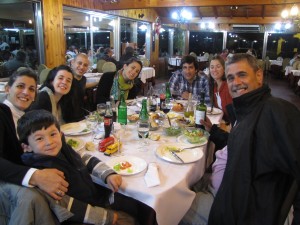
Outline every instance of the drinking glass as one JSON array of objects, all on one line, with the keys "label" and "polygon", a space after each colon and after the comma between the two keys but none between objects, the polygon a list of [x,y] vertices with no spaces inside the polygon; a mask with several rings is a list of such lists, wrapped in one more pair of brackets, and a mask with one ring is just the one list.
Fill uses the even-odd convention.
[{"label": "drinking glass", "polygon": [[93,114],[93,113],[88,114],[90,115],[85,116],[85,120],[87,128],[87,129],[91,130],[92,134],[92,141],[93,143],[96,134],[96,130],[98,125],[99,125],[98,122],[98,120],[96,116],[94,115]]},{"label": "drinking glass", "polygon": [[167,98],[165,101],[161,102],[161,109],[164,113],[168,113],[172,108],[173,106],[173,102],[172,104],[171,100],[167,100]]},{"label": "drinking glass", "polygon": [[113,135],[116,139],[118,143],[118,149],[117,154],[113,154],[116,156],[124,155],[121,152],[120,144],[122,136],[123,137],[124,137],[126,130],[126,125],[124,125],[113,123],[112,128],[112,133]]},{"label": "drinking glass", "polygon": [[146,138],[148,137],[150,128],[150,124],[149,121],[138,121],[137,126],[138,133],[142,138],[141,142],[140,143],[141,147],[140,148],[139,147],[140,151],[147,151],[147,149],[145,148],[148,144],[148,142]]},{"label": "drinking glass", "polygon": [[106,105],[105,103],[99,103],[101,104],[97,104],[97,111],[99,115],[103,117],[105,115]]}]

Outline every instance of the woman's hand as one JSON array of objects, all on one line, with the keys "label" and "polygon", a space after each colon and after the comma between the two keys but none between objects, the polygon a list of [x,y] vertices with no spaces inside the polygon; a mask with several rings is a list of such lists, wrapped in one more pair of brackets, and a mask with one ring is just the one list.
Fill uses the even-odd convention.
[{"label": "woman's hand", "polygon": [[106,179],[106,181],[108,185],[113,192],[117,192],[122,183],[122,177],[120,175],[116,174],[111,174],[113,175],[109,175]]},{"label": "woman's hand", "polygon": [[64,173],[56,169],[45,169],[41,170],[38,170],[33,173],[29,181],[29,184],[35,186],[39,187],[40,189],[44,191],[52,197],[57,200],[61,200],[62,198],[68,190],[68,186],[69,186],[68,182],[65,180]]}]

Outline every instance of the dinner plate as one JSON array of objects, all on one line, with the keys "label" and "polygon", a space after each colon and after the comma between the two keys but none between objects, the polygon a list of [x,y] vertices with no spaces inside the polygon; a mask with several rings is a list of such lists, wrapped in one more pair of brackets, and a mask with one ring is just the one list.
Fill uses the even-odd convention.
[{"label": "dinner plate", "polygon": [[81,139],[80,138],[69,137],[65,139],[67,140],[66,141],[68,144],[69,140],[71,140],[76,144],[72,146],[71,144],[71,147],[76,151],[78,151],[85,147],[85,142]]},{"label": "dinner plate", "polygon": [[181,158],[184,162],[184,163],[177,159],[168,149],[168,147],[181,148],[189,147],[192,145],[180,144],[176,143],[178,144],[166,144],[159,146],[156,150],[156,155],[160,158],[166,161],[173,163],[183,164],[187,163],[191,163],[197,161],[203,157],[203,151],[202,147],[191,149],[184,150],[180,152],[176,152],[177,156]]},{"label": "dinner plate", "polygon": [[203,145],[207,144],[208,140],[206,137],[202,137],[200,140],[200,142],[196,143],[192,143],[188,142],[188,141],[184,135],[181,135],[177,137],[177,141],[180,143],[192,145]]},{"label": "dinner plate", "polygon": [[207,107],[207,112],[205,112],[209,115],[217,115],[222,113],[222,110],[218,108],[213,108],[213,110],[211,113],[211,107]]},{"label": "dinner plate", "polygon": [[[118,174],[123,175],[134,175],[139,173],[143,171],[147,168],[147,164],[145,160],[141,158],[133,156],[119,156],[121,157],[117,157],[113,158],[106,162],[106,164],[117,172]],[[127,162],[131,164],[131,165],[132,166],[127,169],[121,170],[123,169],[117,170],[113,168],[118,164],[122,163],[123,162]]]},{"label": "dinner plate", "polygon": [[61,130],[64,134],[69,136],[84,135],[92,132],[89,130],[84,122],[77,122],[75,123],[71,123],[65,124],[61,126]]}]

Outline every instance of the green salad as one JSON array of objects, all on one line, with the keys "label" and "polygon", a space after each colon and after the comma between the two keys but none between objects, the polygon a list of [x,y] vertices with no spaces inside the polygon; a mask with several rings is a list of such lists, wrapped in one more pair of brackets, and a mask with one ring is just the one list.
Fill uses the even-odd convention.
[{"label": "green salad", "polygon": [[73,139],[69,139],[67,142],[67,144],[68,144],[73,148],[77,148],[79,146],[79,142],[78,141]]}]

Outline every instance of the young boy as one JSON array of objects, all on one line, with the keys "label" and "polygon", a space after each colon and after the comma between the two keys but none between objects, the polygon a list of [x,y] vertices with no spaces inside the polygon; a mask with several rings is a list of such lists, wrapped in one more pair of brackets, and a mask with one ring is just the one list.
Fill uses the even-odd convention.
[{"label": "young boy", "polygon": [[[22,159],[25,164],[39,168],[56,168],[64,172],[64,175],[69,183],[68,191],[66,194],[61,190],[57,190],[57,194],[64,196],[62,201],[57,202],[75,214],[67,221],[88,223],[95,224],[118,224],[127,225],[136,224],[135,219],[122,211],[126,211],[132,215],[143,214],[146,206],[146,212],[149,212],[146,205],[135,200],[117,193],[114,194],[114,203],[109,205],[109,197],[112,193],[109,189],[95,184],[90,177],[90,173],[102,179],[112,189],[113,193],[117,191],[121,184],[122,180],[120,175],[118,175],[104,163],[100,161],[95,157],[85,154],[80,157],[66,142],[60,131],[59,125],[57,121],[50,112],[43,110],[34,110],[27,113],[19,119],[17,129],[20,141],[25,153],[22,155]],[[112,211],[114,210],[122,210],[120,211]]]}]

